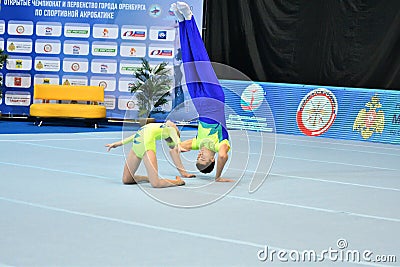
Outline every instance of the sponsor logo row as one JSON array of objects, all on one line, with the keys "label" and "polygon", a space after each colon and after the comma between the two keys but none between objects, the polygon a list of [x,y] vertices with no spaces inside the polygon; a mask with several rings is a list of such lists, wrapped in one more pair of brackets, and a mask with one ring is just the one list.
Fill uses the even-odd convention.
[{"label": "sponsor logo row", "polygon": [[[112,95],[105,95],[105,100],[103,104],[105,106],[107,110],[114,110],[116,109],[124,111],[132,110],[135,111],[139,111],[139,105],[137,100],[135,97],[125,96],[116,97]],[[162,109],[167,112],[172,110],[172,102],[170,99],[167,103],[162,106]]]},{"label": "sponsor logo row", "polygon": [[175,40],[176,36],[176,29],[169,27],[153,26],[149,27],[137,25],[123,25],[121,26],[113,24],[94,24],[92,27],[90,24],[80,23],[67,23],[64,25],[58,22],[37,22],[35,26],[33,21],[23,21],[9,20],[7,27],[5,20],[0,20],[0,35],[7,33],[8,35],[15,36],[30,36],[34,35],[42,37],[59,37],[63,35],[69,38],[88,38],[91,36],[97,39],[118,39],[119,37],[124,40],[144,40],[148,39],[154,41],[165,41],[170,42]]},{"label": "sponsor logo row", "polygon": [[[299,105],[297,111],[297,124],[302,133],[309,136],[319,136],[328,131],[334,123],[337,117],[339,105],[334,94],[330,90],[323,88],[317,88],[308,93],[302,100]],[[398,135],[398,132],[393,132],[392,127],[400,126],[400,116],[398,110],[400,110],[400,104],[396,103],[396,107],[391,108],[396,111],[392,114],[385,114],[379,95],[380,94],[376,94],[371,97],[369,101],[364,104],[364,108],[359,110],[353,121],[352,132],[358,132],[362,140],[368,140],[377,135],[381,137],[386,128],[390,135]],[[393,117],[388,119],[391,115]]]},{"label": "sponsor logo row", "polygon": [[66,73],[80,73],[85,74],[90,72],[94,74],[116,74],[118,73],[124,75],[132,75],[135,70],[140,66],[140,62],[136,61],[122,60],[120,61],[108,59],[94,59],[90,61],[85,58],[65,58],[61,61],[59,58],[45,57],[36,57],[34,60],[30,57],[17,57],[19,58],[9,57],[6,67],[9,70],[13,70],[28,71],[32,69],[42,72],[58,72],[61,70]]},{"label": "sponsor logo row", "polygon": [[[304,134],[310,136],[319,136],[328,131],[335,122],[338,112],[338,103],[335,96],[330,90],[323,88],[317,88],[305,95],[298,105],[296,117],[298,128]],[[361,139],[368,140],[374,136],[383,134],[385,127],[391,136],[400,136],[400,103],[394,103],[391,114],[385,114],[383,107],[378,94],[374,94],[369,101],[365,103],[365,107],[359,110],[353,121],[352,131],[359,133]],[[118,81],[112,77],[92,76],[89,82],[85,76],[62,76],[62,84],[75,85],[96,85],[104,87],[105,91],[114,91],[118,88],[119,92],[129,92],[134,79],[127,77],[120,78]],[[272,132],[274,130],[267,125],[266,120],[253,117],[250,122],[246,116],[230,115],[228,122],[228,127],[236,129],[246,129]],[[245,111],[254,111],[260,108],[261,104],[264,100],[262,87],[251,85],[242,93],[240,106]],[[117,97],[113,95],[106,95],[104,105],[111,110],[118,108],[120,110],[138,110],[137,100],[133,97],[128,95]],[[3,97],[6,105],[23,106],[29,106],[31,102],[31,92],[7,91]],[[6,75],[6,84],[13,83],[14,87],[18,87],[29,88],[31,79],[29,75],[19,76],[10,76]],[[55,75],[35,75],[34,80],[34,84],[59,84],[59,77]],[[171,110],[171,100],[164,108],[165,111]]]},{"label": "sponsor logo row", "polygon": [[[65,75],[61,77],[61,84],[66,85],[81,85],[85,86],[87,85],[102,86],[104,90],[110,92],[116,91],[130,93],[130,88],[136,80],[135,78],[126,76],[127,77],[121,77],[117,79],[111,76],[93,76],[89,79],[85,76],[69,75]],[[13,73],[11,74],[7,74],[5,78],[5,85],[10,88],[24,88],[29,89],[32,85],[32,80],[30,74],[23,74]],[[33,84],[60,84],[60,77],[56,75],[48,75],[36,74],[33,79]]]},{"label": "sponsor logo row", "polygon": [[[337,117],[339,106],[338,102],[334,93],[326,88],[316,88],[303,97],[298,106],[296,116],[297,126],[302,133],[308,136],[319,136],[327,132],[334,123]],[[359,133],[362,139],[367,140],[378,134],[382,134],[389,123],[392,126],[400,126],[400,104],[398,103],[392,109],[396,111],[390,115],[386,114],[386,117],[393,116],[388,120],[385,116],[384,110],[378,94],[374,94],[371,98],[365,105],[365,107],[359,110],[353,121],[352,131]],[[264,99],[264,89],[260,86],[256,84],[252,84],[243,91],[241,98],[241,107],[244,112],[253,112],[259,109]],[[228,120],[228,125],[234,128],[267,131],[272,131],[272,129],[268,128],[265,120],[255,120],[254,116],[250,120],[244,116],[231,115]],[[399,135],[400,131],[389,130],[391,135]]]},{"label": "sponsor logo row", "polygon": [[[137,111],[139,110],[138,102],[136,98],[128,96],[122,96],[118,98],[112,95],[106,95],[104,103],[100,104],[105,106],[107,110],[114,110],[116,109],[124,111],[130,110]],[[12,106],[30,106],[32,100],[32,96],[30,92],[12,91],[7,91],[2,99],[0,97],[0,105],[4,101],[5,105]],[[169,101],[163,106],[163,110],[170,111],[172,107],[172,103],[173,102]]]},{"label": "sponsor logo row", "polygon": [[[146,54],[151,58],[161,58],[172,59],[174,56],[174,45],[163,45],[151,44],[147,47],[145,44],[137,43],[127,43],[127,42],[119,44],[115,42],[102,42],[96,41],[91,43],[91,45],[86,41],[68,41],[62,42],[58,40],[50,40],[40,39],[36,40],[34,45],[32,40],[28,39],[10,38],[6,41],[0,37],[0,49],[5,50],[5,45],[7,52],[12,53],[32,54],[33,48],[37,54],[50,55],[60,55],[62,50],[65,55],[80,56],[86,56],[90,54],[94,56],[114,57],[118,55],[131,58],[141,58],[146,56]],[[26,57],[20,59],[22,62]]]}]

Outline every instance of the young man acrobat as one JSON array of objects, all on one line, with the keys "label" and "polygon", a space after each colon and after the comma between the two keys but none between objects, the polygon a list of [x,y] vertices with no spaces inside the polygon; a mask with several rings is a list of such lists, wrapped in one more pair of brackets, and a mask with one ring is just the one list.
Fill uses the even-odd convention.
[{"label": "young man acrobat", "polygon": [[174,13],[179,23],[179,28],[182,58],[185,73],[186,83],[191,98],[199,116],[199,122],[197,136],[192,139],[184,141],[180,144],[182,151],[199,150],[196,166],[203,173],[209,173],[214,169],[215,163],[215,154],[217,154],[217,163],[215,181],[220,182],[234,182],[234,180],[221,177],[223,169],[228,159],[228,153],[230,149],[229,136],[226,128],[225,109],[225,98],[223,90],[220,85],[210,61],[202,39],[192,13],[188,4],[183,2],[176,2],[171,5],[171,9]]}]

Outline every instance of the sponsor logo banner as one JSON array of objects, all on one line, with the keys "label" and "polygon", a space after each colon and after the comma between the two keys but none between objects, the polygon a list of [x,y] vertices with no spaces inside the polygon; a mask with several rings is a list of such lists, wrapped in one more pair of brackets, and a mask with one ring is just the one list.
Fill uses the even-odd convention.
[{"label": "sponsor logo banner", "polygon": [[111,110],[115,109],[116,105],[116,97],[112,95],[105,95],[104,101],[103,105],[105,106],[107,110]]},{"label": "sponsor logo banner", "polygon": [[[315,86],[292,84],[258,83],[266,92],[262,105],[254,111],[262,113],[266,109],[262,106],[267,102],[273,114],[273,122],[276,127],[276,133],[300,135],[306,135],[317,137],[374,142],[400,144],[400,92],[396,91],[355,88],[327,87],[321,88]],[[245,116],[249,117],[241,104],[243,99],[241,97],[252,82],[221,81],[224,90],[226,102],[227,122],[228,127],[236,128],[241,122],[247,129],[263,131],[256,128],[263,123],[262,119],[266,119],[267,125],[272,126],[269,116],[254,116],[251,121]],[[251,102],[251,97],[247,96],[245,103]],[[245,104],[245,109],[250,105]]]},{"label": "sponsor logo banner", "polygon": [[31,96],[30,92],[11,91],[7,91],[5,95],[5,104],[9,106],[29,106],[31,102]]},{"label": "sponsor logo banner", "polygon": [[66,72],[83,73],[87,73],[89,69],[89,62],[87,59],[81,58],[65,58],[63,61],[63,71]]},{"label": "sponsor logo banner", "polygon": [[64,42],[64,54],[69,55],[88,55],[90,50],[89,49],[89,42],[83,41],[70,41],[68,40]]},{"label": "sponsor logo banner", "polygon": [[390,107],[390,111],[388,112],[388,116],[387,121],[388,119],[387,127],[388,125],[386,132],[392,137],[390,138],[398,141],[396,142],[400,144],[400,94],[399,97],[396,101],[394,98],[392,103],[388,104],[388,107]]},{"label": "sponsor logo banner", "polygon": [[5,83],[6,87],[21,88],[29,88],[31,85],[31,78],[30,74],[22,73],[7,73],[6,76]]},{"label": "sponsor logo banner", "polygon": [[92,45],[92,54],[96,56],[110,56],[115,57],[117,54],[118,49],[118,45],[117,43],[105,42],[93,42]]},{"label": "sponsor logo banner", "polygon": [[260,107],[264,100],[264,91],[262,87],[260,85],[256,84],[251,84],[244,90],[241,96],[241,106],[243,110],[248,112],[252,112],[256,110]]},{"label": "sponsor logo banner", "polygon": [[7,63],[6,68],[9,70],[23,70],[28,71],[32,69],[32,58],[27,56],[11,56],[7,59]]},{"label": "sponsor logo banner", "polygon": [[55,75],[37,74],[34,77],[34,84],[52,84],[59,85],[59,76]]},{"label": "sponsor logo banner", "polygon": [[150,27],[150,35],[149,33],[150,40],[155,41],[164,41],[173,42],[175,39],[176,35],[176,31],[174,28],[168,27],[157,27],[154,26]]},{"label": "sponsor logo banner", "polygon": [[10,35],[25,36],[29,36],[33,35],[33,33],[34,25],[32,21],[21,21],[12,20],[8,21],[8,26],[7,33]]},{"label": "sponsor logo banner", "polygon": [[225,109],[226,117],[227,127],[231,129],[250,130],[264,132],[275,132],[275,127],[273,119],[269,115],[269,109],[266,99],[265,101],[266,91],[260,84],[251,82],[236,83],[234,82],[226,82],[221,84],[224,90],[226,98],[226,111]]},{"label": "sponsor logo banner", "polygon": [[37,22],[36,25],[36,35],[39,36],[58,37],[60,37],[62,34],[62,24],[58,22]]},{"label": "sponsor logo banner", "polygon": [[137,99],[133,96],[122,96],[118,98],[118,109],[126,111],[127,110],[133,110],[138,111],[139,109],[139,107]]},{"label": "sponsor logo banner", "polygon": [[7,51],[11,53],[31,53],[32,51],[33,44],[31,39],[25,39],[9,38],[7,41]]},{"label": "sponsor logo banner", "polygon": [[94,24],[93,27],[93,36],[94,38],[107,39],[116,39],[118,38],[119,30],[118,25],[110,24]]},{"label": "sponsor logo banner", "polygon": [[159,58],[168,59],[173,59],[174,57],[174,47],[172,46],[164,46],[152,44],[149,46],[149,50],[148,55],[150,58],[156,58],[161,59]]},{"label": "sponsor logo banner", "polygon": [[91,63],[91,71],[92,73],[101,74],[116,74],[117,70],[117,61],[115,60],[98,59],[94,59]]},{"label": "sponsor logo banner", "polygon": [[298,124],[299,129],[305,134],[309,136],[318,136],[324,133],[331,127],[335,120],[337,115],[338,109],[338,103],[334,94],[330,90],[323,88],[318,88],[308,93],[302,100],[299,105],[297,111],[297,115],[296,119]]},{"label": "sponsor logo banner", "polygon": [[[90,80],[90,85],[97,86],[102,86],[104,89],[104,91],[115,91],[116,89],[116,79],[112,77],[102,76],[92,76]],[[115,99],[114,100],[115,102]]]},{"label": "sponsor logo banner", "polygon": [[5,32],[5,21],[4,20],[0,20],[0,34],[4,34]]},{"label": "sponsor logo banner", "polygon": [[37,39],[35,45],[35,52],[38,54],[57,54],[57,55],[61,53],[61,42],[57,40],[49,40]]},{"label": "sponsor logo banner", "polygon": [[[33,97],[34,84],[60,84],[64,83],[77,84],[101,84],[105,91],[114,96],[114,111],[107,110],[107,118],[124,118],[124,110],[118,110],[118,97],[131,95],[126,84],[119,89],[120,78],[133,78],[133,72],[141,63],[140,58],[147,58],[152,66],[158,64],[162,61],[170,62],[169,67],[173,67],[172,63],[176,49],[175,43],[178,29],[175,16],[169,12],[169,3],[162,3],[138,4],[137,1],[129,0],[124,3],[103,2],[98,5],[93,1],[88,4],[81,1],[79,6],[73,1],[45,1],[48,5],[41,8],[31,9],[17,4],[4,8],[4,1],[0,0],[3,5],[0,20],[0,48],[8,53],[10,61],[0,72],[4,77],[4,88],[6,84],[6,73],[25,73],[31,75],[31,85],[25,91],[29,91]],[[2,113],[29,114],[29,109],[23,106],[10,108],[5,108],[5,93],[13,87],[3,89]],[[199,19],[198,28],[202,28],[201,22],[203,1],[196,1],[190,0],[190,4]],[[9,85],[16,85],[17,91],[24,91],[18,86],[24,79],[14,81],[8,81]],[[86,77],[86,80],[65,78],[70,76]],[[149,46],[152,46],[153,51],[149,51]]]},{"label": "sponsor logo banner", "polygon": [[369,102],[366,103],[364,108],[359,111],[355,120],[353,124],[353,131],[358,131],[363,139],[369,139],[376,133],[380,134],[384,131],[385,125],[385,114],[382,109],[382,105],[380,99],[378,95],[374,95]]},{"label": "sponsor logo banner", "polygon": [[86,76],[78,76],[66,75],[62,77],[62,84],[65,85],[79,85],[84,86],[88,85],[88,80]]},{"label": "sponsor logo banner", "polygon": [[132,61],[122,60],[120,63],[120,74],[122,74],[133,75],[133,74],[137,69],[141,67],[141,62],[137,61]]},{"label": "sponsor logo banner", "polygon": [[132,77],[124,77],[119,79],[118,90],[121,92],[131,92],[130,89],[133,86],[136,79]]},{"label": "sponsor logo banner", "polygon": [[142,58],[146,56],[146,46],[145,44],[135,43],[122,43],[120,47],[120,55],[124,57],[135,57]]},{"label": "sponsor logo banner", "polygon": [[143,26],[129,25],[123,25],[121,29],[121,38],[125,40],[146,40],[147,38],[147,27]]},{"label": "sponsor logo banner", "polygon": [[90,26],[89,24],[71,23],[66,23],[64,27],[64,35],[65,37],[78,38],[89,38],[90,34]]},{"label": "sponsor logo banner", "polygon": [[52,58],[40,57],[36,57],[35,60],[34,64],[35,70],[40,71],[58,72],[60,69],[60,64],[61,66],[60,59],[58,58]]}]

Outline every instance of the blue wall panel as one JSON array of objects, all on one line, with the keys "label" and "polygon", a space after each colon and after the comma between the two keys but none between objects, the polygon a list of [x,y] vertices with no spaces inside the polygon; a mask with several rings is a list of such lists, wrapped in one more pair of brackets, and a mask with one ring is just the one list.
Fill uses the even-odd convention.
[{"label": "blue wall panel", "polygon": [[[277,133],[330,138],[395,144],[400,144],[400,92],[389,90],[335,87],[307,85],[245,82],[221,80],[226,94],[226,104],[239,115],[245,114],[240,104],[243,93],[251,84],[257,84],[263,90],[265,102],[252,112],[246,114],[258,117],[265,117],[269,127],[274,123],[273,132]],[[298,117],[299,111],[302,111],[302,118]],[[228,122],[231,114],[227,113]],[[273,119],[268,118],[272,113]],[[232,127],[238,129],[241,127]]]}]

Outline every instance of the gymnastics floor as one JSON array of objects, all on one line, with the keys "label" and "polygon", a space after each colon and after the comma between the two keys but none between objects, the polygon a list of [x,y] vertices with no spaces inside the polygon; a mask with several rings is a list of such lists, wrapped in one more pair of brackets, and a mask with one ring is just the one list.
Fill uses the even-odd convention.
[{"label": "gymnastics floor", "polygon": [[[276,140],[268,139],[264,148],[268,162],[257,163],[260,145],[251,134],[232,131],[236,141],[224,177],[238,180],[238,184],[213,183],[213,175],[200,175],[196,178],[186,179],[186,186],[153,190],[148,184],[122,185],[121,180],[124,156],[129,146],[106,152],[105,144],[120,140],[122,132],[100,132],[44,134],[0,134],[0,266],[230,266],[400,266],[400,177],[400,146],[284,135],[276,135]],[[176,173],[161,145],[158,151],[160,175],[172,179]],[[249,193],[250,181],[258,169],[270,171],[265,181],[255,193]],[[193,167],[187,165],[196,158],[196,152],[189,152],[182,155],[186,167],[191,171]],[[305,251],[315,251],[319,258],[311,260],[298,256]],[[349,251],[367,256],[368,261],[355,257],[339,258]],[[196,131],[183,131],[182,139],[193,137]],[[270,257],[263,259],[266,246]],[[143,165],[137,173],[145,174]]]}]

